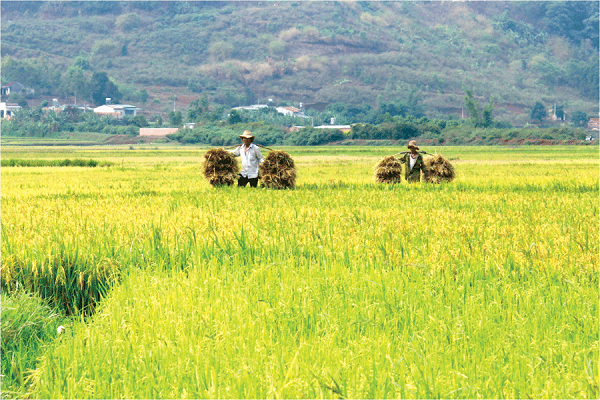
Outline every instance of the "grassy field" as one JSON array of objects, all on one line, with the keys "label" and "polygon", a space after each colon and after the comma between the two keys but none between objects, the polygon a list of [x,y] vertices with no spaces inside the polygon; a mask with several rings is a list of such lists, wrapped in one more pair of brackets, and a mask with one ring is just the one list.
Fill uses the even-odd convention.
[{"label": "grassy field", "polygon": [[[10,299],[25,290],[45,299],[63,317],[66,333],[40,339],[37,362],[30,369],[2,355],[3,397],[88,398],[598,398],[598,289],[599,219],[598,149],[593,147],[453,147],[425,148],[453,160],[458,178],[450,184],[375,184],[372,167],[383,157],[404,149],[352,147],[285,148],[293,157],[298,171],[297,189],[281,191],[231,187],[215,189],[199,173],[204,148],[158,145],[111,147],[3,147],[2,159],[42,160],[91,159],[112,164],[107,167],[2,167],[2,292]],[[3,332],[9,310],[2,299]]]},{"label": "grassy field", "polygon": [[37,146],[48,146],[77,145],[82,145],[101,144],[115,135],[99,133],[84,133],[78,132],[74,133],[66,132],[61,133],[55,133],[50,137],[32,137],[10,136],[3,135],[0,139],[0,144],[4,146]]}]

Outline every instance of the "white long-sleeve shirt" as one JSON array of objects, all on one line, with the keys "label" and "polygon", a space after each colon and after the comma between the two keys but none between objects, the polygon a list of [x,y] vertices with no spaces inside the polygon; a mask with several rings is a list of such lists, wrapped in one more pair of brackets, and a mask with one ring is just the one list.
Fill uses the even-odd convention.
[{"label": "white long-sleeve shirt", "polygon": [[258,146],[252,143],[247,149],[243,144],[239,146],[232,152],[234,156],[241,156],[242,160],[242,168],[240,174],[248,179],[257,178],[259,174],[259,164],[265,160]]}]

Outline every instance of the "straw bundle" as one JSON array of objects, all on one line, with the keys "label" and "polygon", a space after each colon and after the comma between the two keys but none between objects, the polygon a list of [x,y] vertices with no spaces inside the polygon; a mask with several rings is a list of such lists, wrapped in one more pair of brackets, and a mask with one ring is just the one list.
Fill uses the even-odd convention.
[{"label": "straw bundle", "polygon": [[425,158],[424,163],[428,171],[424,178],[426,182],[432,183],[451,182],[455,177],[455,171],[453,166],[449,160],[438,154]]},{"label": "straw bundle", "polygon": [[236,182],[238,177],[239,167],[232,153],[224,149],[211,149],[205,153],[204,159],[203,170],[204,175],[212,186],[221,186],[226,185],[230,186]]},{"label": "straw bundle", "polygon": [[294,161],[289,154],[283,151],[275,150],[271,151],[260,165],[261,178],[262,182],[262,186],[275,189],[292,189],[295,187],[296,173]]},{"label": "straw bundle", "polygon": [[402,169],[402,165],[401,161],[393,156],[389,156],[383,158],[375,167],[375,172],[374,176],[377,183],[399,183],[401,180]]}]

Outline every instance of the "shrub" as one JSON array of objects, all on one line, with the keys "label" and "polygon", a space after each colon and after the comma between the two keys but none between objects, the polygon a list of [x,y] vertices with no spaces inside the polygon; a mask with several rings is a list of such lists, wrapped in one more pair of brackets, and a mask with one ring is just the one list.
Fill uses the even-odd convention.
[{"label": "shrub", "polygon": [[116,43],[111,40],[105,39],[97,40],[92,47],[92,52],[97,56],[113,57],[118,55],[120,51],[119,50],[120,48],[117,43]]},{"label": "shrub", "polygon": [[123,32],[127,32],[135,29],[139,27],[141,22],[140,17],[135,13],[126,13],[128,14],[123,14],[118,17],[116,21],[116,27]]}]

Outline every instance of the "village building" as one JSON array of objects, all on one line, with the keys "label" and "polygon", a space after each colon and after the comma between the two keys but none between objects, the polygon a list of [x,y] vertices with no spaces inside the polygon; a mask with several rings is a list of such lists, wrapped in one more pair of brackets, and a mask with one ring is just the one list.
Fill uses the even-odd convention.
[{"label": "village building", "polygon": [[1,86],[0,94],[2,97],[11,95],[12,94],[31,95],[35,95],[35,90],[27,87],[19,82],[14,81]]},{"label": "village building", "polygon": [[238,110],[255,111],[259,110],[263,108],[268,108],[268,105],[264,104],[256,104],[258,105],[242,106],[231,108],[234,110]]},{"label": "village building", "polygon": [[8,119],[12,118],[15,112],[21,108],[18,104],[14,103],[12,103],[0,102],[0,118],[4,118]]},{"label": "village building", "polygon": [[299,115],[301,110],[295,107],[289,106],[280,106],[282,107],[277,107],[275,108],[277,112],[286,116],[290,116]]},{"label": "village building", "polygon": [[347,133],[351,131],[352,127],[351,125],[322,125],[320,126],[316,126],[313,128],[318,129],[336,129],[342,131],[343,133]]},{"label": "village building", "polygon": [[94,113],[102,115],[109,115],[118,118],[122,118],[126,116],[131,117],[136,116],[139,110],[136,106],[124,104],[107,104],[100,106],[93,109]]},{"label": "village building", "polygon": [[[315,126],[314,129],[336,129],[342,131],[343,133],[347,133],[351,131],[352,127],[351,125],[333,125],[329,124],[331,125],[325,125]],[[287,132],[296,132],[300,130],[305,128],[305,126],[302,126],[296,125],[289,128]]]}]

